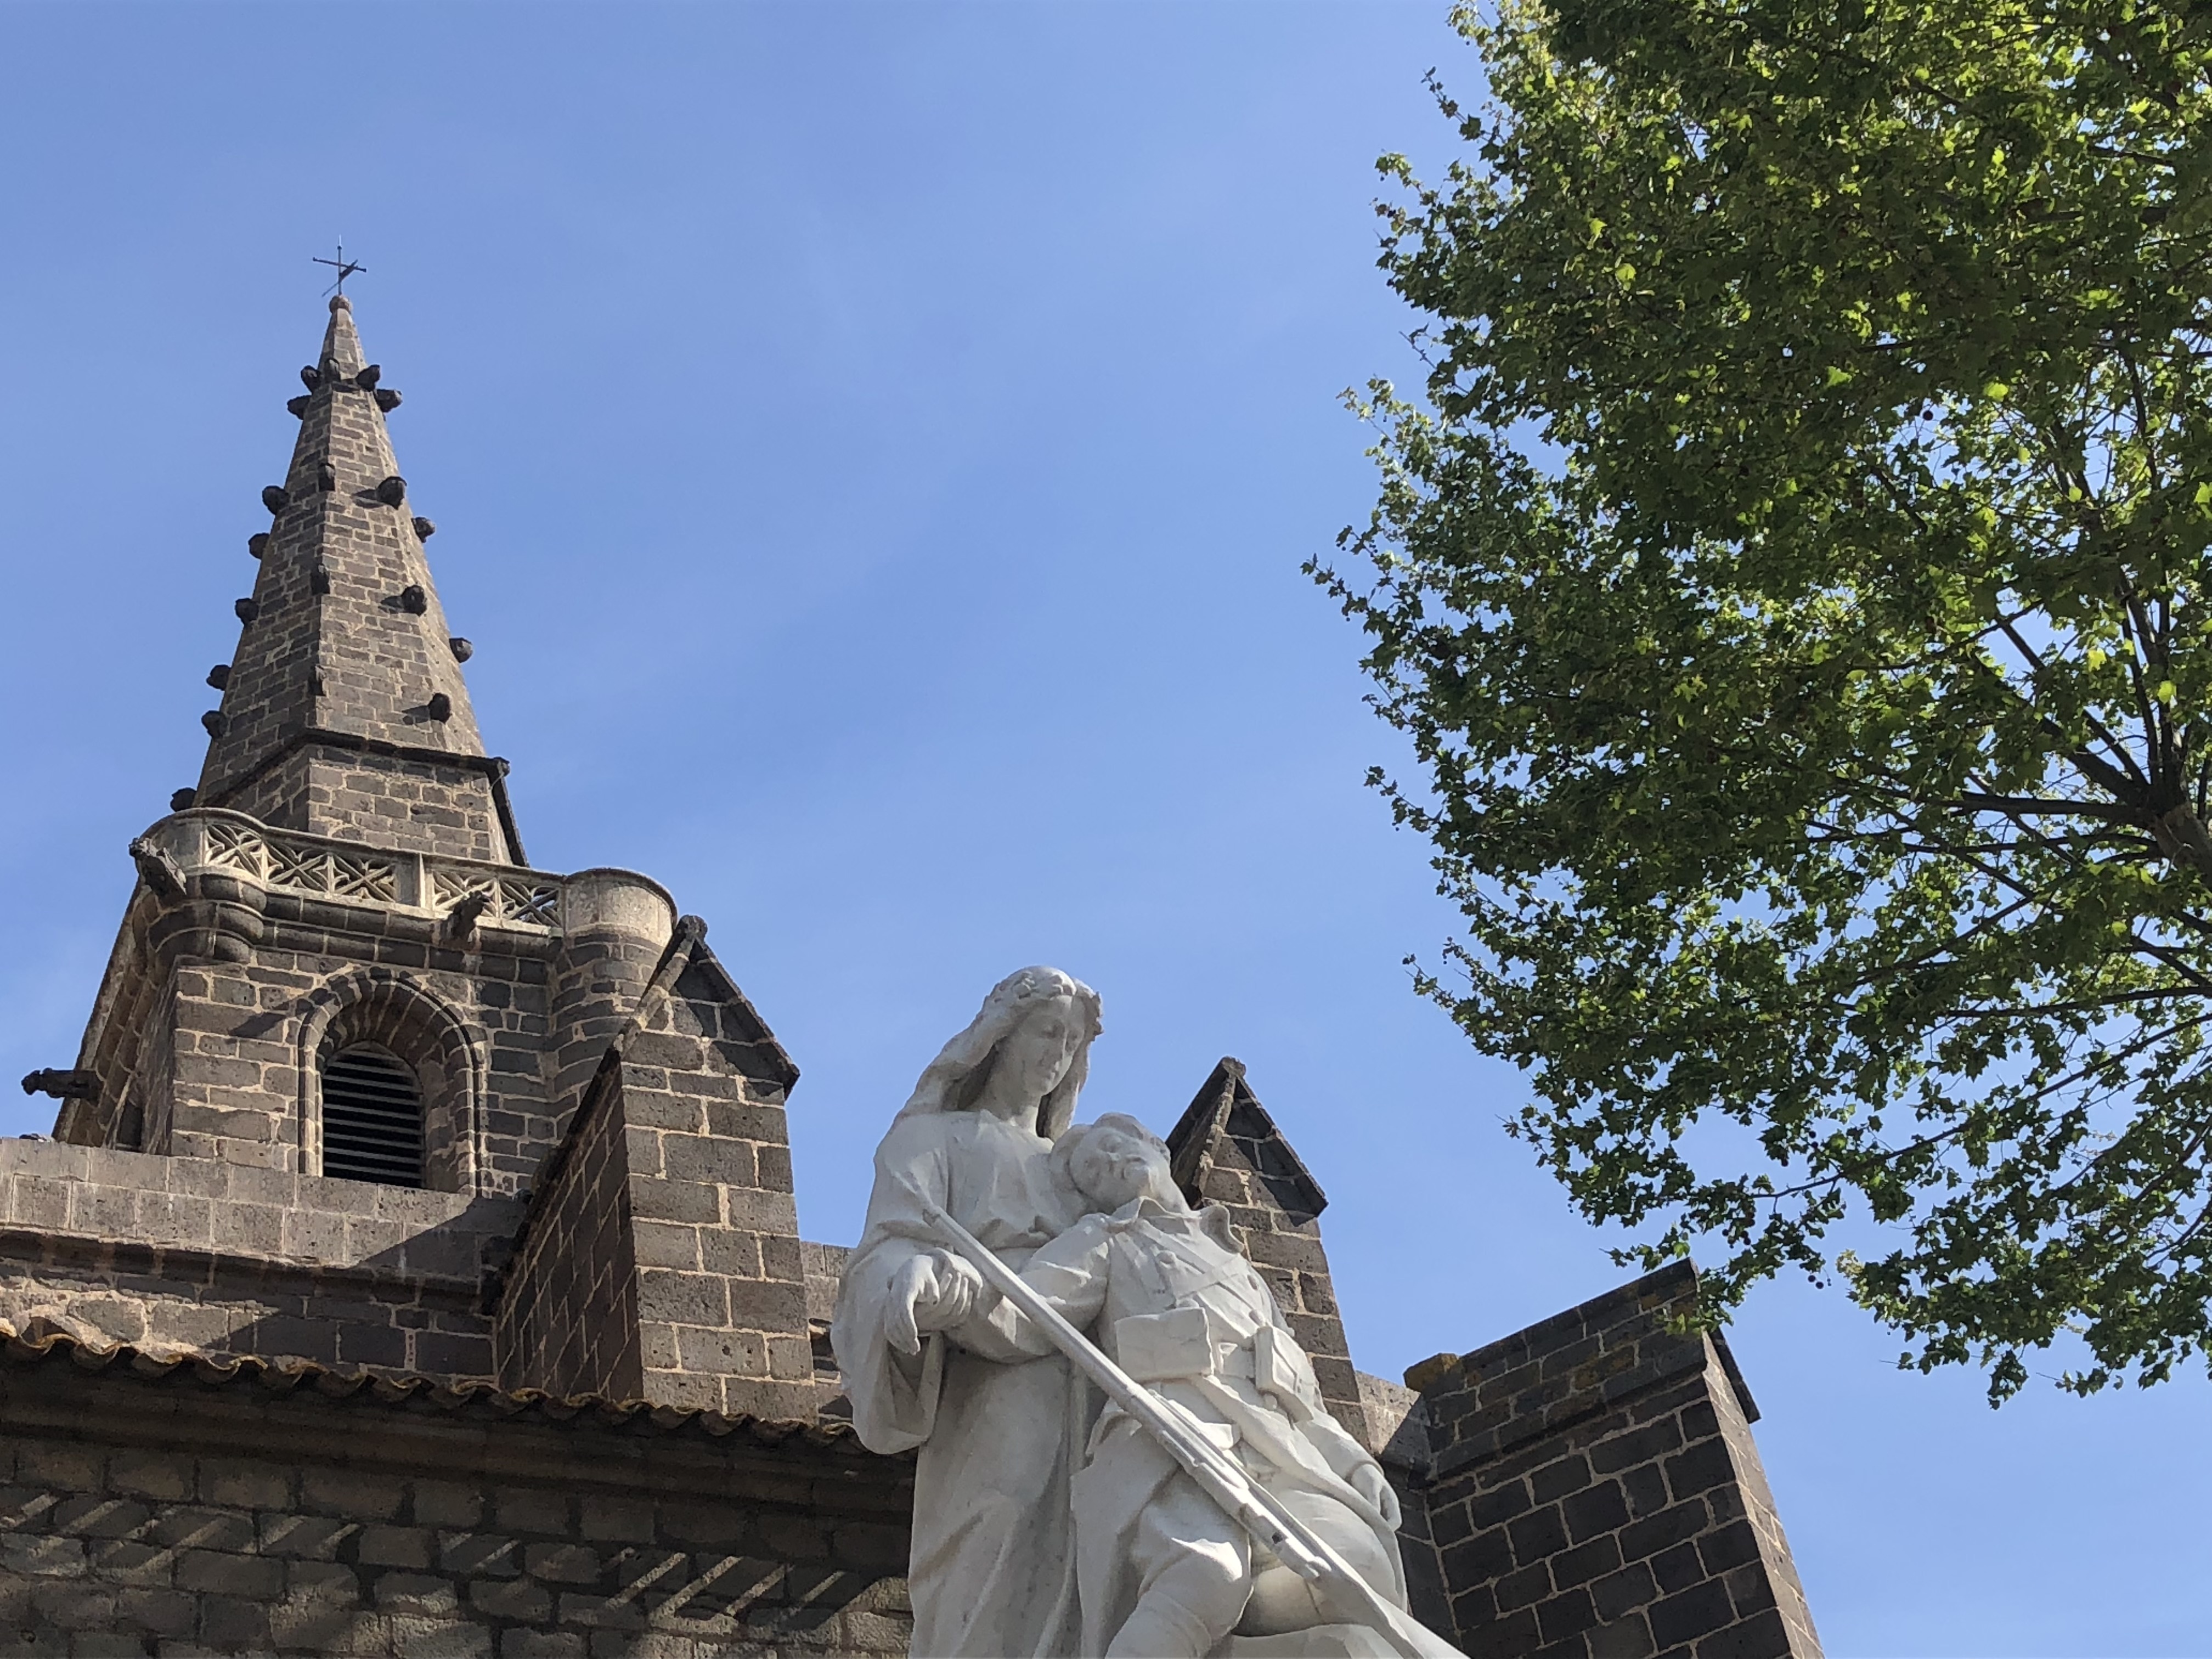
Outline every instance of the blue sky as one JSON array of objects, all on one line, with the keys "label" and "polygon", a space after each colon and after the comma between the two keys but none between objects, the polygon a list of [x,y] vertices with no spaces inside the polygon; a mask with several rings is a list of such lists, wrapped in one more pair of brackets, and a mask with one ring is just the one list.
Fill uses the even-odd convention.
[{"label": "blue sky", "polygon": [[[1375,272],[1374,155],[1401,149],[1433,176],[1452,153],[1421,76],[1474,84],[1440,3],[1186,4],[0,5],[0,460],[15,696],[0,736],[11,788],[0,842],[10,936],[0,959],[0,1077],[70,1061],[131,877],[125,846],[198,770],[205,669],[230,654],[261,485],[281,476],[295,428],[283,409],[322,327],[320,254],[345,237],[364,342],[407,399],[392,423],[450,619],[477,642],[471,689],[538,865],[643,869],[691,909],[805,1071],[791,1111],[805,1231],[838,1242],[856,1231],[872,1144],[938,1044],[1009,968],[1050,961],[1098,986],[1108,1013],[1087,1103],[1170,1124],[1219,1054],[1234,1053],[1333,1198],[1324,1225],[1358,1362],[1381,1373],[1504,1334],[1624,1277],[1498,1125],[1521,1095],[1408,988],[1405,955],[1432,957],[1454,919],[1362,775],[1400,750],[1362,706],[1356,637],[1297,569],[1367,507],[1371,478],[1341,388],[1407,368],[1404,314]],[[2200,1380],[2081,1403],[2043,1389],[1992,1414],[1973,1376],[1900,1376],[1896,1342],[1835,1296],[1784,1284],[1755,1295],[1733,1340],[1765,1416],[1757,1432],[1831,1654],[2171,1655],[2212,1652],[2201,1593],[2212,1578],[2212,1391]],[[15,1097],[0,1129],[45,1129],[50,1114]]]}]

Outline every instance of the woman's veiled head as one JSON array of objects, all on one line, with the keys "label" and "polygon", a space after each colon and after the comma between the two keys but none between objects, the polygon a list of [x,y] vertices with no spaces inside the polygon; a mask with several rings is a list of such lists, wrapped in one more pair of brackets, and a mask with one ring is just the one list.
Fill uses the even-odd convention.
[{"label": "woman's veiled head", "polygon": [[988,1109],[1012,1116],[1036,1109],[1037,1133],[1049,1139],[1067,1126],[1087,1073],[1088,1047],[1101,1029],[1099,998],[1091,988],[1059,969],[1037,965],[1011,974],[993,988],[974,1021],[948,1043],[924,1073],[902,1115]]}]

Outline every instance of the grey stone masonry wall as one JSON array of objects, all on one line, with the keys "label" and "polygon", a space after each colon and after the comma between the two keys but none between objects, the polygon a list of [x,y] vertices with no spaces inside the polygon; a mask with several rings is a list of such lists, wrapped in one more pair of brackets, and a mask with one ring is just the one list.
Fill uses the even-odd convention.
[{"label": "grey stone masonry wall", "polygon": [[664,914],[617,915],[606,924],[571,927],[563,940],[550,987],[551,1022],[545,1066],[553,1097],[573,1109],[596,1079],[610,1047],[628,1028],[667,951],[676,918],[672,901]]},{"label": "grey stone masonry wall", "polygon": [[508,1397],[445,1396],[320,1379],[308,1386],[130,1360],[88,1370],[86,1358],[5,1343],[0,1359],[0,1649],[23,1654],[455,1656],[459,1659],[714,1659],[728,1655],[889,1656],[904,1654],[911,1627],[903,1585],[912,1462],[867,1454],[846,1432],[790,1425],[763,1429],[657,1411],[550,1410]]},{"label": "grey stone masonry wall", "polygon": [[1417,1394],[1402,1386],[1361,1371],[1358,1378],[1366,1410],[1370,1450],[1376,1455],[1401,1505],[1400,1541],[1411,1610],[1419,1621],[1433,1631],[1446,1632],[1453,1627],[1430,1522],[1427,1491],[1430,1462],[1425,1412]]},{"label": "grey stone masonry wall", "polygon": [[424,1093],[431,1183],[456,1190],[519,1191],[556,1139],[556,1121],[541,1066],[548,1034],[547,981],[558,938],[543,930],[484,929],[466,945],[444,936],[436,918],[295,891],[240,874],[194,874],[182,896],[168,900],[143,890],[133,903],[78,1064],[100,1078],[100,1099],[59,1116],[57,1133],[75,1140],[309,1173],[319,1170],[318,1061],[325,1038],[386,1041],[414,1066]]},{"label": "grey stone masonry wall", "polygon": [[0,1316],[18,1329],[55,1328],[89,1342],[240,1354],[427,1376],[449,1382],[489,1379],[492,1371],[491,1323],[481,1306],[484,1283],[504,1258],[521,1209],[517,1200],[393,1188],[205,1161],[7,1139],[0,1141]]},{"label": "grey stone masonry wall", "polygon": [[1577,1659],[1818,1659],[1819,1643],[1747,1425],[1755,1414],[1724,1347],[1703,1334],[1669,1329],[1695,1304],[1695,1271],[1685,1262],[1668,1267],[1470,1354],[1437,1357],[1407,1372],[1428,1440],[1425,1516],[1460,1646],[1486,1659],[1539,1653]]},{"label": "grey stone masonry wall", "polygon": [[[289,842],[233,813],[188,812],[160,822],[144,840],[199,841],[234,864],[182,871],[179,890],[161,893],[143,880],[127,911],[76,1064],[99,1079],[98,1097],[65,1104],[55,1133],[68,1140],[313,1173],[320,1171],[319,1060],[333,1048],[356,1040],[382,1042],[413,1066],[425,1101],[428,1184],[445,1190],[520,1191],[557,1138],[560,1119],[548,1087],[549,984],[565,944],[550,925],[485,919],[467,939],[455,938],[434,910],[403,907],[376,893],[396,866],[364,856],[348,869],[332,842]],[[422,879],[556,892],[559,882],[499,866],[439,866]]]},{"label": "grey stone masonry wall", "polygon": [[404,847],[442,856],[490,862],[519,862],[520,854],[502,817],[493,773],[416,757],[345,748],[307,738],[284,752],[275,763],[204,803],[246,812],[268,823],[378,846]]},{"label": "grey stone masonry wall", "polygon": [[826,1416],[849,1418],[850,1411],[830,1337],[836,1304],[852,1248],[802,1241],[801,1252],[805,1277],[808,1330],[814,1365],[814,1375],[821,1413]]},{"label": "grey stone masonry wall", "polygon": [[[365,363],[347,301],[335,299],[295,450],[264,547],[199,783],[201,805],[233,805],[283,827],[507,863],[521,857],[491,799],[494,785],[480,768],[438,763],[441,753],[482,761],[483,747],[415,522],[417,508],[395,485],[388,500],[380,488],[400,473],[374,390],[356,384]],[[319,732],[420,752],[413,767],[386,767],[371,756],[300,741]]]},{"label": "grey stone masonry wall", "polygon": [[1317,1223],[1328,1199],[1250,1089],[1241,1062],[1224,1057],[1208,1078],[1167,1139],[1177,1181],[1188,1201],[1223,1203],[1243,1233],[1247,1254],[1271,1286],[1294,1334],[1310,1357],[1325,1403],[1356,1438],[1368,1439],[1364,1409]]},{"label": "grey stone masonry wall", "polygon": [[676,1405],[778,1417],[808,1415],[817,1404],[812,1353],[784,1100],[796,1072],[702,944],[656,1018],[630,1048],[622,1078],[640,1273],[638,1307],[647,1398]]},{"label": "grey stone masonry wall", "polygon": [[500,1376],[507,1387],[629,1389],[629,1342],[636,1346],[635,1396],[668,1406],[773,1417],[810,1416],[818,1406],[805,1269],[797,1229],[783,1099],[796,1071],[703,944],[704,924],[684,919],[634,1015],[615,1038],[538,1191],[497,1301]]},{"label": "grey stone masonry wall", "polygon": [[630,1210],[627,1124],[618,1100],[620,1060],[611,1054],[607,1066],[533,1190],[529,1222],[501,1279],[495,1329],[499,1382],[511,1391],[532,1387],[561,1397],[594,1394],[622,1401],[644,1398],[637,1311],[637,1270],[634,1219]]}]

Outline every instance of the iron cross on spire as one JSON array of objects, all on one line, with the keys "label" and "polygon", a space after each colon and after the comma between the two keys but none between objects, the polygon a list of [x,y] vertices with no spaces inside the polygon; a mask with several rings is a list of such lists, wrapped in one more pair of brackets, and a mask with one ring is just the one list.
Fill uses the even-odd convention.
[{"label": "iron cross on spire", "polygon": [[314,256],[312,262],[331,266],[338,271],[337,280],[331,289],[325,290],[325,294],[336,293],[342,295],[343,282],[350,274],[366,274],[366,266],[346,259],[341,238],[337,247],[337,258],[332,259]]}]

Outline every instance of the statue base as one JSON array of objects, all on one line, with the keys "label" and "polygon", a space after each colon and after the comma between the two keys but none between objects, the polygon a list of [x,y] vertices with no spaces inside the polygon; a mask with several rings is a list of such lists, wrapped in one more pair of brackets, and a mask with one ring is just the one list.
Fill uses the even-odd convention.
[{"label": "statue base", "polygon": [[1316,1626],[1298,1632],[1261,1637],[1230,1636],[1216,1647],[1211,1659],[1395,1659],[1396,1650],[1378,1632],[1363,1625],[1337,1624]]}]

